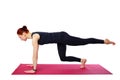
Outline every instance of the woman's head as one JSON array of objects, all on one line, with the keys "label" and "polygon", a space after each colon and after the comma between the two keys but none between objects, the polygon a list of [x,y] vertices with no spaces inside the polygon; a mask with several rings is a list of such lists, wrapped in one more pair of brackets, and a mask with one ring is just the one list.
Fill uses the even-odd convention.
[{"label": "woman's head", "polygon": [[24,27],[18,29],[17,32],[17,34],[21,40],[26,41],[27,39],[27,35],[29,32],[29,31],[26,26],[22,26]]}]

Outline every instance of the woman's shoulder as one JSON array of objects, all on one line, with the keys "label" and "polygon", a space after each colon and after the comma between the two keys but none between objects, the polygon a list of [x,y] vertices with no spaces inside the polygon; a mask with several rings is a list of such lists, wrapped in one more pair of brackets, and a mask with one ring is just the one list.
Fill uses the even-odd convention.
[{"label": "woman's shoulder", "polygon": [[31,35],[31,37],[36,36],[40,36],[40,32],[32,32]]}]

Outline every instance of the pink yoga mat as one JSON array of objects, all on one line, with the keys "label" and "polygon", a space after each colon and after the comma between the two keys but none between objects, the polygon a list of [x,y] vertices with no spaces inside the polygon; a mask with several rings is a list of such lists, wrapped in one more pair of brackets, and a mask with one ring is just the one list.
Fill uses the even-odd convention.
[{"label": "pink yoga mat", "polygon": [[61,75],[83,75],[98,74],[113,74],[110,72],[109,71],[98,64],[86,64],[86,67],[84,69],[80,69],[80,64],[39,64],[37,65],[37,69],[36,73],[32,74],[28,74],[23,72],[26,70],[31,70],[32,68],[28,66],[25,66],[29,64],[20,64],[15,70],[12,74],[13,75],[56,75],[54,74],[58,75],[56,74]]}]

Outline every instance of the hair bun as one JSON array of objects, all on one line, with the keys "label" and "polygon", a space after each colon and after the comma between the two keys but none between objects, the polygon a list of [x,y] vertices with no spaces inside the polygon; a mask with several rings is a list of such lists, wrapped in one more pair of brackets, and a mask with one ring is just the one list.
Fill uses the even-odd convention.
[{"label": "hair bun", "polygon": [[22,28],[22,29],[27,30],[27,27],[24,25]]}]

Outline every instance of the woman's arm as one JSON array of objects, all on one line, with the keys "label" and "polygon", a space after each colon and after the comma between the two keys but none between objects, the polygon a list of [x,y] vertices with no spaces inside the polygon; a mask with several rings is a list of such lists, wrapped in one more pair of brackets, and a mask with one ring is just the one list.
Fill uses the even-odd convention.
[{"label": "woman's arm", "polygon": [[39,47],[38,43],[39,35],[38,34],[34,34],[33,37],[32,41],[33,49],[33,70],[37,70],[36,69],[38,58],[38,51]]},{"label": "woman's arm", "polygon": [[40,38],[39,34],[34,34],[32,39],[33,51],[33,59],[32,57],[33,63],[33,69],[31,70],[24,71],[27,73],[34,73],[37,69],[36,70],[38,58],[38,50],[39,48],[38,41]]}]

